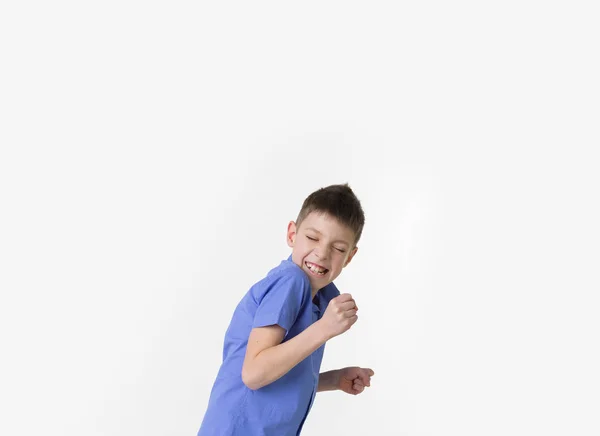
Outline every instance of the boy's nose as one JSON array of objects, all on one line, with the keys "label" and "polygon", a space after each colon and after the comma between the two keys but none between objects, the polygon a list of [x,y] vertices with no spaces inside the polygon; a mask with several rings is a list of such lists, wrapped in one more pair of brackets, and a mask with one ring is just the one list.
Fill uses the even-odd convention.
[{"label": "boy's nose", "polygon": [[328,250],[325,248],[317,248],[315,251],[316,256],[320,259],[322,260],[326,260],[328,256]]}]

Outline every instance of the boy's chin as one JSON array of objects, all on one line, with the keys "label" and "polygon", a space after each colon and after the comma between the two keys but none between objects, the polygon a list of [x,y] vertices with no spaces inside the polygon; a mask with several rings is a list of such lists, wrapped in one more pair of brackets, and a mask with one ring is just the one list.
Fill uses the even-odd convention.
[{"label": "boy's chin", "polygon": [[321,278],[316,278],[309,275],[309,277],[312,287],[316,289],[320,289],[323,288],[332,282],[330,279],[329,274],[327,277]]}]

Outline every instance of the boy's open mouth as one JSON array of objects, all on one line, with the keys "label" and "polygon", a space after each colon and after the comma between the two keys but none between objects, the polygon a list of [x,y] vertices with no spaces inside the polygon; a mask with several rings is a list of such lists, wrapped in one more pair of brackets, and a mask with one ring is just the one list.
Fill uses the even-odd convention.
[{"label": "boy's open mouth", "polygon": [[323,268],[317,265],[307,261],[305,261],[305,264],[310,271],[316,275],[321,276],[327,273],[329,270],[325,268]]}]

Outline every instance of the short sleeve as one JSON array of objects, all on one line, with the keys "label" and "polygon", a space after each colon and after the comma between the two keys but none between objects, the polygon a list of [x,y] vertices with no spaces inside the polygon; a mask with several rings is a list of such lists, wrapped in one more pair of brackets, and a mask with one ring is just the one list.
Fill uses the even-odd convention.
[{"label": "short sleeve", "polygon": [[278,325],[285,329],[287,333],[295,322],[302,309],[305,298],[307,294],[306,283],[297,276],[293,274],[276,277],[261,296],[254,318],[252,328],[274,325]]}]

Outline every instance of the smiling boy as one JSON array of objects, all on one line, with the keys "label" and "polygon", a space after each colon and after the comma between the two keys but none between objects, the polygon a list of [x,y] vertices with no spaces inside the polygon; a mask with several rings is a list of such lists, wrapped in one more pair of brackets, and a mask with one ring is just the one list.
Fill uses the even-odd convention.
[{"label": "smiling boy", "polygon": [[364,223],[364,214],[360,203],[348,184],[324,187],[309,195],[304,202],[296,221],[288,223],[287,243],[292,249],[291,255],[251,288],[238,304],[225,335],[223,361],[212,389],[207,410],[197,436],[299,436],[317,392],[339,390],[356,396],[369,386],[373,372],[370,368],[351,367],[320,373],[325,343],[330,339],[347,331],[358,320],[356,303],[350,294],[341,294],[333,282],[356,254]]}]

